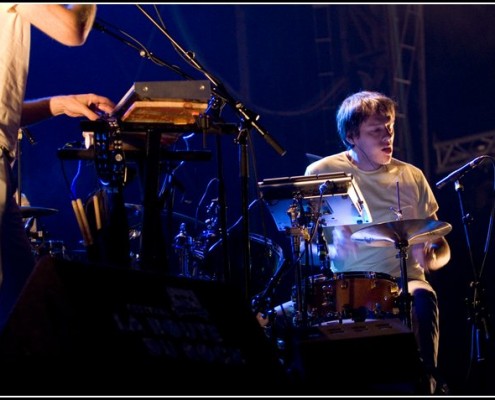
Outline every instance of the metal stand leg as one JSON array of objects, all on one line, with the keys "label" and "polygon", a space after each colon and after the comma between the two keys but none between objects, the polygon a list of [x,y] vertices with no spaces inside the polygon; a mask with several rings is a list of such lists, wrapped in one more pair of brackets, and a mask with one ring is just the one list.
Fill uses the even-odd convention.
[{"label": "metal stand leg", "polygon": [[407,252],[409,245],[407,241],[400,241],[395,245],[399,250],[397,257],[400,258],[400,262],[402,285],[402,290],[400,295],[401,313],[401,319],[406,326],[411,329],[412,327],[412,319],[411,315],[412,311],[412,297],[409,292],[408,287],[407,262]]},{"label": "metal stand leg", "polygon": [[144,163],[144,191],[140,256],[141,269],[161,270],[168,272],[168,265],[161,223],[161,205],[158,196],[158,187],[160,163],[160,144],[161,134],[152,130],[148,130],[146,138],[146,155]]}]

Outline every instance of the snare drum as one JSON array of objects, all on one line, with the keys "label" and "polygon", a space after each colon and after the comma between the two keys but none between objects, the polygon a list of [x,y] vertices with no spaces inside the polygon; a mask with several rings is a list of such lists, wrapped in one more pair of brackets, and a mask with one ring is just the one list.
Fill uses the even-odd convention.
[{"label": "snare drum", "polygon": [[354,272],[338,273],[334,274],[333,278],[335,293],[335,303],[337,313],[343,318],[351,318],[355,320],[363,320],[366,318],[381,318],[389,316],[398,316],[399,310],[397,302],[400,290],[399,285],[395,278],[385,273],[371,272],[367,271],[365,272]]},{"label": "snare drum", "polygon": [[318,323],[339,319],[352,319],[356,321],[360,321],[370,318],[381,318],[398,316],[399,310],[397,302],[400,290],[398,282],[388,274],[373,272],[349,272],[345,273],[336,273],[330,277],[320,274],[308,278],[306,291],[309,317],[313,322]]}]

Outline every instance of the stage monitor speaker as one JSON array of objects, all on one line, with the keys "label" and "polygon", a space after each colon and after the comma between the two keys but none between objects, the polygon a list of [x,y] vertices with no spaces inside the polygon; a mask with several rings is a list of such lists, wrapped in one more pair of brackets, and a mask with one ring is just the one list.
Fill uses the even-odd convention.
[{"label": "stage monitor speaker", "polygon": [[2,394],[7,395],[214,395],[268,395],[291,389],[275,345],[268,338],[242,297],[228,285],[215,281],[196,280],[147,271],[108,267],[71,261],[45,256],[40,259],[12,313],[0,338],[0,364],[2,380]]},{"label": "stage monitor speaker", "polygon": [[397,319],[384,319],[359,322],[349,320],[328,322],[322,325],[304,329],[299,332],[296,339],[295,363],[296,369],[300,371],[305,386],[312,389],[308,394],[315,395],[409,395],[426,394],[427,384],[422,363],[413,332]]}]

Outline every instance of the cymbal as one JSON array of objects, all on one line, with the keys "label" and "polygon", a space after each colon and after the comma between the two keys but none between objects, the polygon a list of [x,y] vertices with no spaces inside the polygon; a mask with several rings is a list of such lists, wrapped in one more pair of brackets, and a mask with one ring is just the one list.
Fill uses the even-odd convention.
[{"label": "cymbal", "polygon": [[35,217],[35,218],[39,217],[52,215],[58,212],[58,210],[57,209],[49,208],[37,207],[25,206],[21,206],[20,208],[22,217],[25,218]]},{"label": "cymbal", "polygon": [[411,219],[409,220],[398,220],[371,225],[354,232],[351,236],[352,240],[363,243],[370,246],[377,247],[384,247],[396,245],[405,241],[409,245],[425,242],[429,240],[433,240],[446,235],[452,230],[452,226],[448,223],[432,219]]}]

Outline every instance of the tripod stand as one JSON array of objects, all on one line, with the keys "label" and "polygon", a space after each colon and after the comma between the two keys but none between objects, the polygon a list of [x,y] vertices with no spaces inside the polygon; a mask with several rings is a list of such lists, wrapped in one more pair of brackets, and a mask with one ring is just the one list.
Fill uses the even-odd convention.
[{"label": "tripod stand", "polygon": [[[473,276],[473,279],[470,284],[471,294],[471,298],[466,300],[468,308],[468,321],[471,323],[470,354],[468,373],[466,379],[468,383],[473,379],[474,366],[481,368],[486,362],[486,351],[490,338],[486,309],[484,302],[484,289],[480,281],[482,268],[478,270],[475,265],[469,232],[469,225],[471,220],[468,214],[465,213],[463,202],[462,193],[464,188],[458,179],[455,183],[455,189],[458,195],[459,202],[464,230],[465,238],[468,250],[468,254]],[[492,208],[490,220],[493,220],[494,209],[492,205]]]}]

